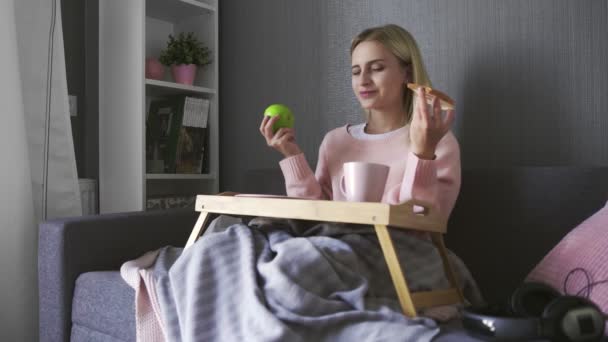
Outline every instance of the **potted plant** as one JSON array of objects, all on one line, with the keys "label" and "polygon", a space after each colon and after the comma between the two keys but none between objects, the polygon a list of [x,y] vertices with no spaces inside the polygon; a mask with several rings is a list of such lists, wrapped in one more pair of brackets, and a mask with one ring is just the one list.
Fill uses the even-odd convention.
[{"label": "potted plant", "polygon": [[166,49],[162,50],[159,58],[160,62],[166,66],[171,66],[172,73],[174,80],[178,83],[192,85],[196,74],[197,66],[204,66],[211,63],[210,50],[196,38],[193,32],[186,33],[182,32],[175,37],[170,34]]}]

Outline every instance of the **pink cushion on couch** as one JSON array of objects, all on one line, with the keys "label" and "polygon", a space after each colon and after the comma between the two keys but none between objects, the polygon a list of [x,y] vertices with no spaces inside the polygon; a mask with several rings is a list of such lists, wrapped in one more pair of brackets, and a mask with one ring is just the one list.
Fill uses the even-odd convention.
[{"label": "pink cushion on couch", "polygon": [[[606,205],[571,231],[551,250],[531,272],[527,277],[525,281],[537,281],[549,285],[563,293],[565,280],[572,269],[581,268],[586,270],[592,283],[608,279],[608,202]],[[608,312],[608,283],[597,284],[592,288],[589,298],[602,309],[604,313]],[[577,271],[572,273],[567,282],[566,290],[567,294],[575,295],[589,283],[584,272]]]}]

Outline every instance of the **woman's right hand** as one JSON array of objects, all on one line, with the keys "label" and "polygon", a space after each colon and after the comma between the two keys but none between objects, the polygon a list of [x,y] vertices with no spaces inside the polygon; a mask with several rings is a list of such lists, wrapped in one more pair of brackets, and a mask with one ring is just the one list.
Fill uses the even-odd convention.
[{"label": "woman's right hand", "polygon": [[279,116],[270,117],[265,115],[259,129],[261,134],[265,138],[267,145],[273,148],[282,154],[285,158],[302,153],[302,152],[295,140],[295,131],[291,128],[281,128],[274,134],[272,129],[274,124],[279,118]]}]

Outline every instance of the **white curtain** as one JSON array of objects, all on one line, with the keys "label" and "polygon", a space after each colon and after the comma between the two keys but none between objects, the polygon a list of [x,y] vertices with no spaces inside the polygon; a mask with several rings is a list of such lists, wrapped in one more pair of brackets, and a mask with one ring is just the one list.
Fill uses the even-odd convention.
[{"label": "white curtain", "polygon": [[[15,0],[15,11],[17,38],[26,124],[35,208],[39,218],[50,218],[82,215],[79,187],[70,123],[60,5],[59,0]],[[48,134],[45,128],[47,122],[51,125]]]},{"label": "white curtain", "polygon": [[34,341],[38,340],[37,271],[37,244],[38,224],[41,220],[69,216],[78,216],[82,213],[69,115],[60,6],[59,0],[0,0],[0,61],[0,119],[0,228],[0,341]]}]

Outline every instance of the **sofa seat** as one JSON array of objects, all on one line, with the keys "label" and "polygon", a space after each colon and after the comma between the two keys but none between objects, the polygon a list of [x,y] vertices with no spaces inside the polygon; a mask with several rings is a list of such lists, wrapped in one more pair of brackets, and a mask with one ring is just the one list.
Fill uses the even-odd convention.
[{"label": "sofa seat", "polygon": [[134,290],[122,279],[119,271],[84,272],[77,278],[76,283],[72,309],[72,322],[71,341],[105,342],[136,341],[135,330]]},{"label": "sofa seat", "polygon": [[[532,269],[568,232],[605,205],[608,192],[608,167],[493,167],[476,169],[463,169],[461,191],[448,225],[447,246],[463,259],[476,279],[486,300],[491,303],[503,303]],[[42,223],[39,230],[38,262],[40,342],[69,342],[72,335],[72,341],[135,341],[133,292],[117,273],[124,261],[135,259],[145,253],[166,246],[184,246],[199,215],[191,210],[160,210],[156,211],[121,213],[49,220]],[[244,183],[252,186],[246,189],[229,189],[255,193],[273,193],[265,190],[270,185],[283,180],[279,168],[270,170],[262,170],[250,178],[246,172]],[[436,340],[465,342],[469,336],[455,322],[445,327]],[[262,174],[268,182],[260,182],[256,177]],[[116,272],[96,272],[100,270],[116,270]]]}]

